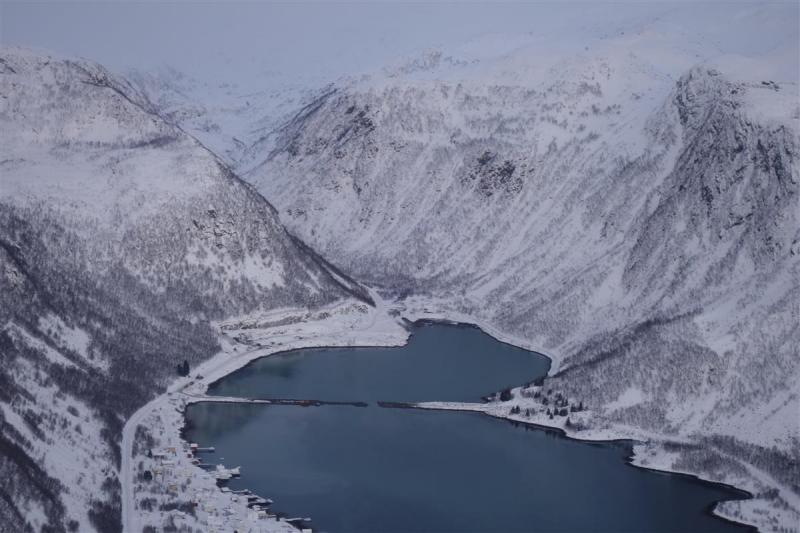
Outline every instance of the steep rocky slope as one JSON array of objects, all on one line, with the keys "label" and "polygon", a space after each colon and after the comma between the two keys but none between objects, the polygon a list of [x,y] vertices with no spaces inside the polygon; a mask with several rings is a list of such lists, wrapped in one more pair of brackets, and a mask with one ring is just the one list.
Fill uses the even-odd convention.
[{"label": "steep rocky slope", "polygon": [[[245,176],[277,205],[285,223],[318,250],[358,278],[438,314],[473,318],[512,338],[522,339],[554,358],[547,386],[589,405],[594,427],[632,428],[665,439],[688,440],[763,469],[797,497],[800,468],[800,368],[798,310],[800,299],[800,141],[800,113],[797,82],[751,76],[753,65],[729,56],[722,69],[706,64],[690,67],[696,56],[662,45],[657,34],[612,39],[591,48],[544,53],[537,47],[519,49],[491,63],[460,61],[436,53],[394,73],[341,84],[307,105],[266,144],[251,147],[263,157]],[[703,474],[724,468],[697,460],[687,470]]]},{"label": "steep rocky slope", "polygon": [[0,531],[119,531],[119,437],[124,419],[176,376],[176,367],[186,361],[191,367],[219,350],[212,322],[279,307],[313,307],[360,296],[360,290],[283,229],[272,206],[192,137],[161,119],[131,85],[92,63],[58,58],[6,47],[0,53],[0,449]]}]

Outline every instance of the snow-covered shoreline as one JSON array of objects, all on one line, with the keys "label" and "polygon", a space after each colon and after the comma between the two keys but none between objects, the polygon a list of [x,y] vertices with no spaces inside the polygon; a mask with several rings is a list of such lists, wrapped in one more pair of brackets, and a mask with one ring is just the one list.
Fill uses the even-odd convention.
[{"label": "snow-covered shoreline", "polygon": [[[136,427],[145,420],[165,439],[159,446],[183,449],[189,445],[182,438],[186,405],[207,400],[206,393],[210,385],[227,375],[260,358],[291,350],[315,347],[350,346],[401,346],[407,342],[410,333],[402,326],[402,319],[414,322],[427,320],[473,325],[500,341],[542,353],[527,341],[506,334],[491,324],[460,313],[430,310],[436,303],[394,306],[374,294],[375,308],[352,302],[314,311],[287,309],[219,324],[223,337],[223,351],[194,370],[190,377],[177,380],[164,394],[137,411],[126,424],[123,433],[123,522],[125,531],[140,531],[143,525],[141,513],[133,509],[136,502],[149,494],[136,494],[133,481],[134,465],[131,457]],[[746,476],[716,476],[710,473],[677,468],[678,453],[667,451],[663,443],[676,443],[680,438],[654,434],[629,426],[604,426],[576,431],[565,427],[563,419],[559,417],[552,421],[543,416],[533,418],[510,413],[510,408],[522,404],[513,400],[506,402],[472,403],[444,402],[427,402],[411,404],[414,408],[471,411],[559,432],[567,438],[596,442],[624,441],[633,442],[633,453],[628,460],[633,466],[693,477],[701,481],[715,483],[750,494],[754,498],[717,502],[709,511],[719,518],[756,527],[760,530],[778,530],[777,525],[791,524],[797,510],[790,507],[781,511],[757,496],[778,484],[768,476],[750,466]],[[187,481],[187,490],[176,496],[206,502],[198,506],[195,516],[181,515],[183,523],[213,527],[246,525],[256,531],[295,531],[292,526],[271,516],[265,520],[248,509],[245,503],[230,492],[221,492],[211,475],[192,464],[186,454],[177,453],[173,470],[182,473]],[[592,415],[587,411],[572,416],[589,420]],[[164,520],[163,512],[158,517],[148,516],[145,521]],[[791,492],[787,499],[793,504]]]},{"label": "snow-covered shoreline", "polygon": [[[695,444],[691,439],[676,435],[661,435],[638,428],[616,424],[577,430],[565,427],[564,418],[556,417],[552,420],[544,416],[525,417],[522,413],[513,414],[509,411],[514,407],[525,409],[526,403],[518,392],[524,387],[515,387],[515,398],[507,402],[471,403],[447,402],[424,402],[412,404],[414,408],[444,410],[472,411],[546,430],[555,430],[566,438],[589,442],[604,442],[625,441],[633,444],[632,453],[628,460],[632,466],[667,473],[692,477],[699,481],[717,484],[750,495],[742,499],[717,501],[708,512],[721,519],[757,528],[760,531],[800,531],[796,524],[800,524],[800,496],[783,486],[766,473],[729,455],[724,456],[744,468],[746,474],[710,472],[675,467],[680,458],[679,453],[667,451],[666,446],[680,444],[691,446]],[[436,309],[437,305],[445,307],[447,303],[415,298],[404,306],[402,316],[413,322],[424,320],[474,325],[497,340],[536,352],[551,360],[550,375],[557,366],[560,355],[546,352],[524,339],[506,333],[491,323],[469,315],[449,310]],[[774,489],[788,506],[782,507],[764,496]],[[587,421],[592,417],[590,410],[569,415]]]},{"label": "snow-covered shoreline", "polygon": [[398,346],[405,343],[409,335],[399,322],[391,316],[381,298],[375,298],[376,308],[371,308],[360,302],[347,302],[312,311],[304,309],[285,309],[217,325],[223,333],[223,351],[191,371],[190,377],[177,379],[167,392],[138,410],[127,422],[123,430],[122,498],[124,531],[139,532],[146,525],[161,526],[166,519],[178,520],[184,524],[208,528],[247,525],[251,531],[296,531],[292,525],[274,518],[262,519],[247,508],[246,502],[231,493],[221,492],[212,476],[191,463],[191,458],[179,451],[169,457],[171,478],[161,484],[186,486],[171,499],[200,502],[194,516],[184,513],[177,518],[157,509],[144,513],[135,506],[144,499],[156,497],[142,484],[135,483],[134,476],[138,462],[150,460],[140,454],[133,458],[135,434],[138,426],[144,422],[149,431],[159,437],[158,449],[182,450],[189,445],[182,438],[186,405],[204,400],[208,387],[217,380],[260,358],[291,350],[305,348],[339,346]]}]

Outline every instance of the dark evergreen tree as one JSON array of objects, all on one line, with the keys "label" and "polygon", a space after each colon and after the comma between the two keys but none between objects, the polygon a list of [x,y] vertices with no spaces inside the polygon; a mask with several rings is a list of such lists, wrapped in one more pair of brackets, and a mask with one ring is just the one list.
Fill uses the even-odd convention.
[{"label": "dark evergreen tree", "polygon": [[188,376],[190,371],[189,366],[188,360],[184,360],[183,363],[179,363],[177,366],[177,372],[179,376]]}]

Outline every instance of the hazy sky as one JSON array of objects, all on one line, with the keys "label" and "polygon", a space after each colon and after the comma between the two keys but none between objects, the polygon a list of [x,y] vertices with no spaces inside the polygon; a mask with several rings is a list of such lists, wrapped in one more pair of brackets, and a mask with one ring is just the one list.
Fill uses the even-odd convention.
[{"label": "hazy sky", "polygon": [[[552,32],[564,28],[578,33],[598,21],[610,25],[639,17],[656,17],[675,8],[692,11],[694,3],[616,2],[414,2],[384,1],[362,2],[229,2],[0,2],[0,42],[41,48],[67,55],[80,55],[118,69],[168,64],[197,75],[218,78],[250,72],[277,72],[284,76],[331,76],[380,67],[400,56],[414,54],[428,48],[455,43],[486,33]],[[738,2],[715,2],[709,10],[722,13],[742,4]],[[771,28],[763,28],[759,39],[769,40]],[[703,31],[709,25],[705,23],[697,31]]]},{"label": "hazy sky", "polygon": [[[384,2],[217,2],[48,2],[2,3],[2,42],[35,46],[67,54],[79,55],[115,66],[149,66],[166,63],[191,71],[205,71],[211,66],[228,70],[255,66],[264,70],[274,70],[286,73],[319,70],[334,72],[368,69],[400,56],[438,45],[455,42],[486,32],[522,32],[534,30],[538,21],[557,5],[543,10],[541,4],[490,2],[454,3]],[[582,11],[578,3],[558,9],[564,12]]]}]

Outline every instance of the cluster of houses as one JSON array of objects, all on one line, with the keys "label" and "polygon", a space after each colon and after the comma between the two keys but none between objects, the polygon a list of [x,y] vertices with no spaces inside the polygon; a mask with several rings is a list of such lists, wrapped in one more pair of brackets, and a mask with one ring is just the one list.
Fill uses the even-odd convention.
[{"label": "cluster of houses", "polygon": [[[168,518],[170,525],[196,527],[198,520],[202,525],[203,531],[214,533],[273,531],[300,531],[304,533],[312,533],[309,518],[288,518],[271,511],[272,500],[258,496],[247,490],[233,490],[227,485],[230,480],[241,475],[240,467],[230,468],[208,459],[208,455],[216,452],[215,447],[203,447],[196,443],[188,443],[178,438],[149,449],[141,479],[147,484],[154,484],[153,490],[146,490],[139,501],[141,508],[155,511],[157,506]],[[180,396],[172,395],[160,416],[184,416],[186,400]],[[152,497],[159,493],[166,494],[168,500],[159,502]]]},{"label": "cluster of houses", "polygon": [[[310,522],[310,518],[284,518],[270,511],[270,506],[274,501],[259,496],[246,489],[242,490],[233,490],[226,485],[227,481],[240,475],[240,467],[228,468],[221,464],[211,464],[203,462],[200,453],[215,453],[215,447],[201,447],[196,443],[184,444],[180,450],[174,446],[161,449],[151,449],[148,455],[155,463],[144,478],[165,484],[168,492],[177,495],[179,491],[180,476],[177,470],[179,454],[183,454],[194,465],[206,470],[206,475],[214,478],[219,489],[205,488],[194,489],[190,502],[195,511],[202,511],[208,518],[209,531],[230,531],[230,522],[239,519],[244,523],[251,524],[258,521],[270,519],[286,523],[303,533],[311,533],[312,529],[304,527]],[[189,468],[186,472],[188,482],[194,474]],[[248,513],[242,515],[242,507],[235,504],[245,504]],[[185,516],[182,511],[174,510],[170,514]],[[224,497],[220,498],[220,492]]]}]

